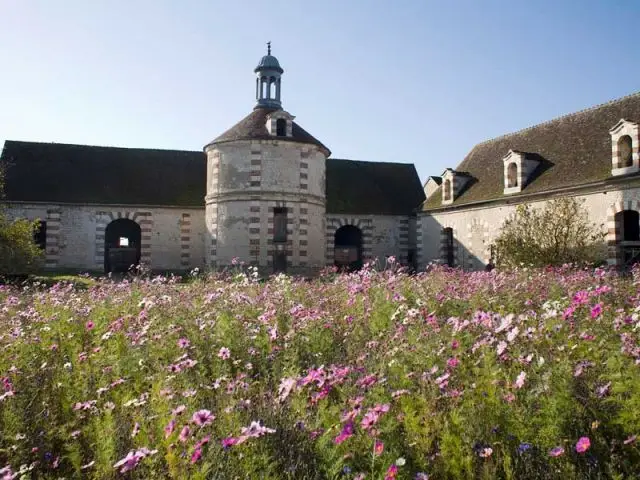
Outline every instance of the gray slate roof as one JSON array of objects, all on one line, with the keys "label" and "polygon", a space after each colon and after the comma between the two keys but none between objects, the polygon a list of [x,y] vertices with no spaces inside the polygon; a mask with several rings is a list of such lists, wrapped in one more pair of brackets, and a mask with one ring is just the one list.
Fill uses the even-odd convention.
[{"label": "gray slate roof", "polygon": [[[251,113],[232,127],[220,135],[209,143],[213,144],[241,140],[272,140],[275,138],[268,131],[266,127],[267,115],[279,109],[274,108],[256,107]],[[278,137],[278,141],[288,141],[312,144],[316,145],[324,150],[327,156],[331,155],[329,149],[318,140],[302,128],[297,123],[293,122],[292,129],[292,137]]]},{"label": "gray slate roof", "polygon": [[[505,198],[514,199],[530,193],[538,193],[557,188],[572,187],[609,179],[611,175],[611,140],[609,131],[621,118],[640,123],[640,92],[595,107],[564,116],[517,132],[499,137],[476,145],[456,168],[456,172],[464,172],[471,176],[471,180],[460,196],[454,200],[453,207],[476,202]],[[540,162],[530,181],[520,194],[504,195],[503,158],[510,149],[525,152],[527,156]],[[424,211],[441,207],[441,189],[439,189],[424,203]]]},{"label": "gray slate roof", "polygon": [[[5,141],[1,161],[6,165],[5,200],[30,202],[150,205],[160,206],[204,207],[206,180],[206,156],[201,152],[109,147],[16,141]],[[416,170],[412,164],[383,163],[328,159],[326,169],[327,213],[379,214],[409,214],[425,199]]]}]

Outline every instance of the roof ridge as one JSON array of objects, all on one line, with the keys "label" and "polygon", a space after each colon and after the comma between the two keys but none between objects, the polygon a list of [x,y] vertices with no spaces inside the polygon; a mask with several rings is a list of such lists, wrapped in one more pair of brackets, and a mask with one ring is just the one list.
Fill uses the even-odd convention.
[{"label": "roof ridge", "polygon": [[56,142],[14,140],[6,139],[4,143],[17,143],[35,145],[51,145],[75,147],[94,148],[105,148],[110,149],[131,150],[158,151],[169,152],[198,153],[202,154],[201,150],[185,150],[165,148],[130,147],[115,146],[109,145],[95,145],[74,143]]},{"label": "roof ridge", "polygon": [[330,157],[326,159],[328,160],[345,161],[372,164],[379,164],[398,165],[402,165],[415,166],[414,162],[401,162],[381,161],[361,160],[357,160],[345,158],[340,158]]},{"label": "roof ridge", "polygon": [[562,115],[546,121],[508,133],[497,136],[480,142],[475,145],[474,148],[478,146],[482,145],[514,135],[523,133],[533,129],[565,119],[573,117],[608,106],[628,99],[636,96],[640,96],[640,91],[636,91],[636,92],[620,97],[589,107],[577,111]]}]

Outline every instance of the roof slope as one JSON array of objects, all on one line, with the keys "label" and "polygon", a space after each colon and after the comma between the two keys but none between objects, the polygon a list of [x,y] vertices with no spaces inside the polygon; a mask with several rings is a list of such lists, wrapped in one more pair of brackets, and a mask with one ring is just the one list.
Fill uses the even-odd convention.
[{"label": "roof slope", "polygon": [[[640,92],[611,102],[552,120],[520,131],[477,144],[455,170],[468,173],[472,178],[469,187],[453,202],[453,206],[501,198],[516,198],[520,195],[541,192],[552,189],[577,186],[607,179],[611,173],[611,139],[608,131],[622,118],[640,123]],[[510,149],[521,151],[539,161],[540,165],[533,174],[531,182],[525,186],[521,194],[503,195],[504,184],[503,159]],[[425,210],[441,207],[441,196],[438,189],[423,206]]]},{"label": "roof slope", "polygon": [[356,161],[330,158],[326,164],[326,176],[327,180],[326,191],[327,200],[326,209],[328,213],[407,215],[419,207],[425,198],[423,189],[416,170],[413,164]]},{"label": "roof slope", "polygon": [[2,153],[2,161],[6,164],[5,199],[11,201],[36,201],[56,203],[93,203],[203,207],[206,182],[206,160],[202,152],[125,148],[13,141],[6,141]]},{"label": "roof slope", "polygon": [[[6,141],[2,153],[2,161],[7,167],[5,182],[5,199],[11,201],[65,203],[121,204],[167,206],[204,207],[206,180],[206,158],[203,152],[124,148],[15,141]],[[326,166],[327,213],[377,214],[408,214],[424,201],[424,195],[416,170],[412,164],[383,163],[328,159]]]},{"label": "roof slope", "polygon": [[210,144],[241,140],[269,140],[290,141],[302,143],[307,143],[316,145],[324,150],[328,156],[330,152],[328,148],[296,123],[292,121],[292,137],[275,137],[268,132],[266,125],[267,119],[267,115],[278,110],[274,108],[256,107],[251,113],[232,127],[210,142]]}]

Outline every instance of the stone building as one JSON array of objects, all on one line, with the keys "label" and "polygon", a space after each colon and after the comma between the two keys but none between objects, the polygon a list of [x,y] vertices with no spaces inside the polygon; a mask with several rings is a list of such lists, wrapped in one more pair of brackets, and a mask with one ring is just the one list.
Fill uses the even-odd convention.
[{"label": "stone building", "polygon": [[259,267],[263,274],[278,272],[311,275],[328,265],[355,268],[369,260],[394,256],[403,264],[416,262],[416,212],[425,198],[414,164],[379,163],[330,158],[330,150],[294,121],[295,117],[282,108],[282,67],[269,50],[254,71],[256,75],[256,106],[245,118],[204,146],[204,152],[125,148],[14,141],[6,141],[2,153],[5,176],[5,202],[10,216],[41,220],[37,240],[44,250],[48,270],[113,271],[139,262],[157,271],[188,270],[198,266],[218,269],[230,266],[236,258]]},{"label": "stone building", "polygon": [[424,187],[427,198],[418,217],[417,238],[419,263],[422,267],[432,261],[472,269],[481,269],[491,260],[493,243],[505,218],[512,213],[517,205],[525,201],[539,207],[553,197],[570,196],[583,200],[592,222],[602,227],[608,247],[608,262],[612,265],[622,266],[638,259],[640,252],[640,174],[639,154],[640,92],[632,95],[562,117],[478,144],[455,169],[447,168],[440,177],[429,177]]}]

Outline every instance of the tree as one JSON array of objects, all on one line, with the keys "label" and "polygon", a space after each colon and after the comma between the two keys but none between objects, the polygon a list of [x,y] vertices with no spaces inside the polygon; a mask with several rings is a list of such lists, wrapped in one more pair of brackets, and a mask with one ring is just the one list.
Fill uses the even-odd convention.
[{"label": "tree", "polygon": [[549,201],[542,207],[534,207],[529,204],[518,205],[515,212],[505,220],[500,234],[496,240],[497,264],[504,267],[557,265],[572,263],[592,264],[604,261],[606,254],[603,228],[597,226],[589,221],[588,213],[580,201],[572,197],[563,197]]},{"label": "tree", "polygon": [[[3,277],[29,274],[38,269],[42,264],[44,253],[34,242],[34,234],[40,222],[22,219],[10,220],[6,212],[5,205],[0,202],[0,276]],[[4,165],[0,165],[0,200],[4,199]]]}]

